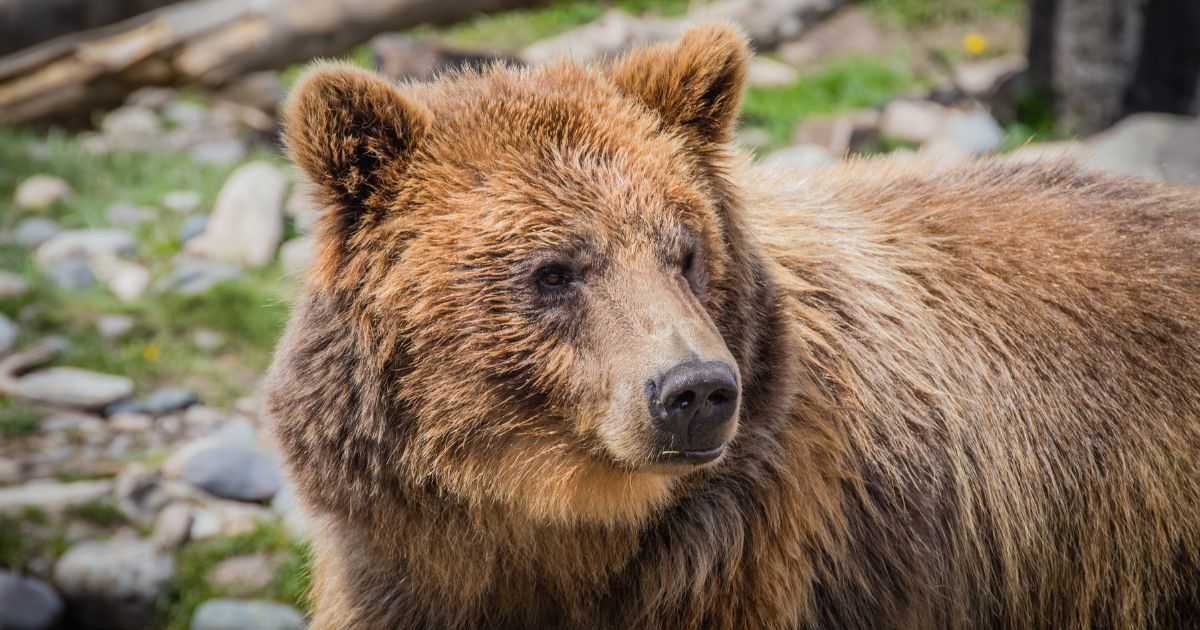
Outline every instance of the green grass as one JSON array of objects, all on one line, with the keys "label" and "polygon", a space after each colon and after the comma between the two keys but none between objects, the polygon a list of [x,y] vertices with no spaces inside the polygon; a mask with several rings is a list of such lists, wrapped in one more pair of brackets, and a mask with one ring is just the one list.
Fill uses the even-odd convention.
[{"label": "green grass", "polygon": [[868,9],[888,25],[908,29],[936,26],[945,23],[960,23],[991,18],[1003,18],[1020,19],[1025,10],[1025,0],[866,0],[865,4]]},{"label": "green grass", "polygon": [[[438,32],[438,37],[448,45],[466,48],[488,48],[515,51],[535,42],[586,24],[598,18],[611,8],[617,8],[636,15],[651,14],[672,16],[684,13],[688,7],[688,0],[615,0],[608,2],[596,2],[576,0],[559,0],[542,7],[480,16]],[[433,30],[427,27],[413,31],[421,35],[434,34]]]},{"label": "green grass", "polygon": [[35,559],[53,561],[63,554],[69,546],[63,523],[53,523],[45,512],[35,506],[27,506],[18,515],[0,515],[0,568],[18,573],[26,572],[31,561]]},{"label": "green grass", "polygon": [[177,572],[169,594],[162,604],[167,630],[186,630],[196,608],[206,600],[223,596],[222,592],[213,589],[208,580],[209,573],[222,561],[235,556],[258,553],[272,554],[282,560],[271,585],[251,596],[279,601],[307,611],[308,593],[311,586],[311,553],[307,543],[293,541],[278,523],[262,523],[254,530],[237,536],[194,542],[187,545],[177,555]]},{"label": "green grass", "polygon": [[23,407],[9,398],[0,399],[0,435],[6,438],[17,438],[29,435],[36,431],[40,423],[41,418],[39,414]]},{"label": "green grass", "polygon": [[807,116],[880,106],[900,94],[924,84],[903,62],[889,63],[873,58],[848,58],[832,62],[822,70],[803,76],[791,85],[779,87],[751,87],[746,94],[743,111],[743,124],[766,129],[771,135],[775,147],[790,143],[796,123]]},{"label": "green grass", "polygon": [[[271,351],[285,323],[294,284],[275,266],[248,272],[196,296],[151,292],[133,304],[122,303],[100,285],[84,291],[64,291],[39,274],[27,249],[0,244],[0,267],[23,275],[30,283],[30,292],[0,299],[0,311],[21,323],[23,345],[52,334],[67,336],[71,344],[57,363],[128,376],[144,391],[168,381],[195,388],[212,403],[248,393],[248,374],[265,369]],[[196,190],[202,197],[201,211],[208,210],[233,167],[196,164],[185,154],[168,152],[92,155],[74,137],[55,130],[41,140],[32,131],[0,129],[0,229],[9,228],[32,213],[18,211],[9,205],[15,185],[32,173],[50,173],[69,181],[75,194],[44,213],[66,227],[105,227],[105,208],[120,200],[154,208],[168,190]],[[158,278],[170,272],[170,259],[182,249],[176,232],[185,217],[163,208],[156,219],[131,230],[139,242],[137,260]],[[105,340],[97,335],[93,325],[98,315],[130,314],[136,323],[130,334],[119,340]],[[6,435],[19,435],[33,423],[26,415],[0,406],[0,430]],[[223,334],[226,344],[213,354],[194,347],[191,333],[200,326]],[[29,157],[34,143],[43,144],[43,160]],[[251,157],[281,162],[281,156],[261,152]]]},{"label": "green grass", "polygon": [[105,499],[98,499],[70,508],[67,512],[68,516],[105,528],[112,528],[126,523],[127,519],[115,502]]}]

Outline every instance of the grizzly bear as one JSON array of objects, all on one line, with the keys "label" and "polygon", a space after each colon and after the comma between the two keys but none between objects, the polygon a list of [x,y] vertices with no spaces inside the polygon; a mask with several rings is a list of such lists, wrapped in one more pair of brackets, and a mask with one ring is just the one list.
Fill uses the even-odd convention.
[{"label": "grizzly bear", "polygon": [[596,67],[564,61],[537,68],[494,67],[451,74],[425,85],[397,85],[350,66],[318,65],[296,87],[285,112],[286,144],[324,204],[315,260],[266,385],[266,409],[297,489],[315,521],[314,628],[1006,628],[1195,627],[1200,621],[1200,195],[1144,181],[1101,177],[1062,163],[934,165],[920,159],[863,161],[805,174],[752,166],[731,143],[748,63],[747,44],[734,28],[710,24],[687,31],[677,43],[642,49]]}]

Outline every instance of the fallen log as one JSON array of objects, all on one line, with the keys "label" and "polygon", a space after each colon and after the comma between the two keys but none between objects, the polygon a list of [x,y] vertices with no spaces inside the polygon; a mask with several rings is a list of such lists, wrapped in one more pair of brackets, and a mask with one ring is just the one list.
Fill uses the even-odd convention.
[{"label": "fallen log", "polygon": [[64,36],[0,58],[0,124],[23,124],[85,114],[97,108],[113,105],[137,88],[152,85],[187,85],[219,86],[250,72],[279,68],[318,57],[340,55],[380,33],[425,24],[445,24],[480,14],[536,4],[536,0],[287,0],[248,2],[242,0],[190,0],[161,8],[106,27]]},{"label": "fallen log", "polygon": [[567,56],[584,62],[616,54],[630,47],[677,38],[688,26],[697,22],[718,20],[738,23],[755,48],[761,51],[772,49],[784,42],[793,39],[842,5],[844,0],[723,0],[690,12],[684,16],[669,18],[650,16],[634,16],[618,9],[610,10],[598,20],[554,37],[529,45],[519,56],[528,63],[539,63]]}]

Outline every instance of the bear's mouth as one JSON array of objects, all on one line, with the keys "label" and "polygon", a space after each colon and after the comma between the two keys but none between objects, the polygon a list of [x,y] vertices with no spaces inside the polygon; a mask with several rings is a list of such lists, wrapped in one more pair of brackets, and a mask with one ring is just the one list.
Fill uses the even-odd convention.
[{"label": "bear's mouth", "polygon": [[661,452],[656,459],[657,463],[703,465],[714,462],[722,456],[726,449],[726,444],[721,444],[711,448],[679,451],[675,450],[666,450]]}]

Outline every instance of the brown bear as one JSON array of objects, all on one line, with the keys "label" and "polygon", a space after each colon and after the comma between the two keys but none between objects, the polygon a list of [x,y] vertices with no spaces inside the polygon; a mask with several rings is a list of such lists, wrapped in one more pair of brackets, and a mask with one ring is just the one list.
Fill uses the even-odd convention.
[{"label": "brown bear", "polygon": [[350,66],[318,65],[296,87],[286,110],[286,144],[327,208],[319,227],[317,257],[266,384],[267,410],[299,494],[315,518],[314,628],[981,628],[1195,627],[1200,621],[1200,195],[1147,182],[1096,176],[1060,163],[931,165],[918,159],[863,161],[802,175],[752,166],[730,143],[746,72],[747,46],[734,28],[710,25],[691,29],[675,44],[641,49],[597,68],[565,61],[538,68],[492,67],[402,87]]}]

